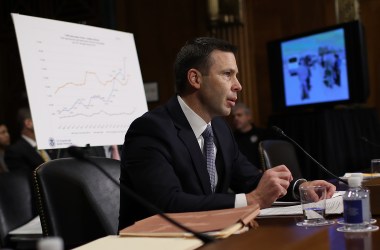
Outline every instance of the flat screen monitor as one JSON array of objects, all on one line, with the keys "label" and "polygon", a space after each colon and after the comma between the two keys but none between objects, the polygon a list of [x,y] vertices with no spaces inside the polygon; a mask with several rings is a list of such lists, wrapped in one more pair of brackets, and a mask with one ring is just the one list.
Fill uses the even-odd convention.
[{"label": "flat screen monitor", "polygon": [[269,42],[267,48],[273,105],[274,111],[278,111],[301,110],[307,108],[324,108],[333,107],[337,105],[347,105],[365,102],[368,97],[369,93],[367,58],[364,32],[362,24],[358,21],[354,21],[316,30]]}]

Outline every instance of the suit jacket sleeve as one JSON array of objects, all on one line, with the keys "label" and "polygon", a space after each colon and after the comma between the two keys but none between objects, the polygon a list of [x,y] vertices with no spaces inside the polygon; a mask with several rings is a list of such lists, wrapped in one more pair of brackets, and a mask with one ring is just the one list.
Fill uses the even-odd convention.
[{"label": "suit jacket sleeve", "polygon": [[23,139],[19,139],[16,143],[12,145],[6,150],[5,155],[5,160],[8,166],[10,171],[19,171],[31,173],[37,167],[44,162],[41,157],[34,148]]}]

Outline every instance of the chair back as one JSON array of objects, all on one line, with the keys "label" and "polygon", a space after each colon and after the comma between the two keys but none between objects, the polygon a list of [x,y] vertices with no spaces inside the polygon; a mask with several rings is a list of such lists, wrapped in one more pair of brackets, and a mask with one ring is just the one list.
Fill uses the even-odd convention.
[{"label": "chair back", "polygon": [[286,165],[292,174],[293,178],[297,179],[302,178],[302,176],[299,164],[298,159],[294,146],[290,143],[286,141],[282,140],[264,140],[259,143],[259,151],[261,159],[261,164],[264,171],[270,168],[280,165]]},{"label": "chair back", "polygon": [[11,172],[8,172],[0,174],[0,248],[13,247],[9,236],[9,232],[19,227],[33,219],[34,217],[32,205],[32,190],[28,176],[21,173]]},{"label": "chair back", "polygon": [[[118,221],[120,197],[120,187],[113,182],[93,164],[72,158],[61,158],[44,163],[35,170],[34,175],[34,183],[37,195],[39,213],[44,236],[59,236],[63,238],[65,247],[70,248],[78,246],[107,235],[113,235],[117,234]],[[120,162],[116,160],[99,157],[89,157],[89,159],[95,162],[101,168],[112,176],[118,182],[120,175]]]}]

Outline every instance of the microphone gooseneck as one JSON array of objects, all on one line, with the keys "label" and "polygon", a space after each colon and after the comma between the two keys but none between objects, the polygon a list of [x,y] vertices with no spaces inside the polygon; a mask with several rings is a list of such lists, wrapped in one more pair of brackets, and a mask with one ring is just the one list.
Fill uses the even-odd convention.
[{"label": "microphone gooseneck", "polygon": [[102,168],[94,161],[87,157],[79,148],[74,146],[71,146],[67,148],[69,154],[73,157],[79,160],[87,162],[96,167],[100,171],[109,179],[115,184],[120,187],[123,192],[134,199],[146,208],[151,212],[157,214],[170,223],[183,230],[192,234],[201,241],[206,244],[215,241],[215,238],[211,236],[198,232],[194,231],[191,229],[181,224],[168,216],[162,211],[154,205],[121,183],[116,180],[107,172]]},{"label": "microphone gooseneck", "polygon": [[310,159],[315,163],[316,163],[318,167],[331,176],[336,179],[348,185],[348,182],[337,176],[324,167],[324,166],[315,159],[305,150],[295,141],[284,133],[283,130],[282,130],[276,126],[272,126],[272,129],[277,133],[282,136],[286,138],[290,141],[296,146]]},{"label": "microphone gooseneck", "polygon": [[360,139],[366,143],[374,147],[380,148],[380,144],[374,143],[376,142],[371,141],[367,138],[363,136],[361,136]]}]

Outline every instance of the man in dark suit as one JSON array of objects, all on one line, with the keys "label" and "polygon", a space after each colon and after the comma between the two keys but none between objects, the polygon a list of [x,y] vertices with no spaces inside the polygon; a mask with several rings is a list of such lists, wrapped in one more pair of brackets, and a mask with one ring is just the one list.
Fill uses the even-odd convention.
[{"label": "man in dark suit", "polygon": [[258,167],[261,165],[260,155],[258,150],[260,141],[270,138],[269,135],[270,135],[269,131],[265,128],[258,127],[253,123],[252,118],[251,110],[243,103],[237,103],[232,109],[231,113],[233,119],[234,135],[240,151],[244,154],[251,163]]},{"label": "man in dark suit", "polygon": [[46,161],[47,161],[56,157],[56,153],[52,150],[48,151],[42,150],[38,151],[35,135],[33,123],[30,112],[29,108],[21,108],[18,112],[18,121],[21,128],[21,135],[19,139],[13,144],[6,149],[5,154],[5,161],[8,166],[9,171],[15,172],[15,171],[24,173],[31,177],[34,169]]},{"label": "man in dark suit", "polygon": [[21,128],[20,137],[17,141],[6,149],[4,157],[10,172],[24,176],[25,180],[29,184],[32,196],[33,197],[25,197],[25,199],[30,199],[32,210],[33,215],[37,215],[37,209],[36,207],[33,189],[33,170],[46,161],[56,158],[56,151],[52,150],[47,151],[43,150],[38,150],[35,135],[33,123],[31,115],[29,108],[21,108],[18,112],[18,117],[17,117],[20,128]]},{"label": "man in dark suit", "polygon": [[[328,186],[328,197],[335,191],[335,186],[323,181],[314,181],[310,183],[293,179],[291,173],[284,165],[275,167],[262,173],[241,154],[234,139],[232,131],[221,116],[228,116],[237,100],[237,94],[243,88],[237,78],[238,70],[235,58],[236,47],[222,40],[204,37],[188,42],[178,53],[175,64],[177,95],[170,99],[167,104],[143,115],[132,123],[126,135],[121,160],[121,183],[147,199],[165,212],[182,212],[208,210],[239,207],[258,203],[261,208],[269,207],[275,200],[286,195],[292,196],[297,185],[318,184]],[[137,221],[153,214],[126,194],[121,192],[119,225],[120,229],[132,224]],[[201,135],[208,126],[212,127],[213,143],[203,146],[208,137]],[[214,169],[208,169],[209,165],[214,165]],[[230,188],[236,193],[229,193]],[[211,162],[212,156],[216,156]]]},{"label": "man in dark suit", "polygon": [[8,129],[5,123],[6,122],[4,122],[0,120],[0,174],[3,173],[8,172],[8,168],[4,160],[4,156],[5,150],[10,144],[10,134],[8,133]]}]

